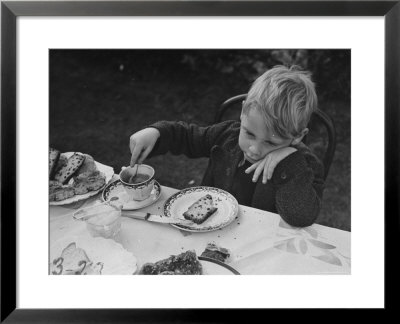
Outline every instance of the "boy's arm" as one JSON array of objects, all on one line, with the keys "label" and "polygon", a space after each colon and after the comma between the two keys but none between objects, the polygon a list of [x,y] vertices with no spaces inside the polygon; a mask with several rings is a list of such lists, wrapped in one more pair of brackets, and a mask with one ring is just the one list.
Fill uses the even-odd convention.
[{"label": "boy's arm", "polygon": [[169,152],[173,154],[184,154],[190,158],[209,157],[211,148],[226,136],[229,136],[230,130],[234,122],[230,121],[223,122],[215,125],[204,127],[180,121],[160,121],[148,126],[158,129],[160,133],[160,137],[157,141],[155,146],[150,154],[152,156],[162,154]]},{"label": "boy's arm", "polygon": [[323,172],[324,172],[322,163],[313,155],[309,153],[303,153],[299,151],[293,153],[283,160],[276,166],[272,179],[273,184],[277,187],[276,194],[276,208],[281,217],[290,225],[297,227],[303,227],[312,225],[316,220],[319,214],[321,208],[322,194],[324,186]]}]

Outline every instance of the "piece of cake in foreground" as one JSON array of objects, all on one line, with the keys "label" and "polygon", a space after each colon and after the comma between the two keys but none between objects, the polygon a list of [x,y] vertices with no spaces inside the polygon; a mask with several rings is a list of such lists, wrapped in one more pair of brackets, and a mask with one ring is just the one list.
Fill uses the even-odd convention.
[{"label": "piece of cake in foreground", "polygon": [[202,266],[198,259],[195,251],[190,250],[177,255],[171,255],[169,258],[158,261],[154,263],[147,263],[143,265],[139,273],[145,275],[200,275],[203,273]]}]

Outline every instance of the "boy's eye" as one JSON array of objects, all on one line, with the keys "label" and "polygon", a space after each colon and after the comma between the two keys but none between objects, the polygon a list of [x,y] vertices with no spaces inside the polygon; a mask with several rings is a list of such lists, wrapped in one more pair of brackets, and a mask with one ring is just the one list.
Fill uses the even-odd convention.
[{"label": "boy's eye", "polygon": [[265,141],[265,143],[271,146],[276,146],[278,145],[270,141]]},{"label": "boy's eye", "polygon": [[251,137],[253,137],[255,136],[251,133],[247,131],[246,130],[246,134]]}]

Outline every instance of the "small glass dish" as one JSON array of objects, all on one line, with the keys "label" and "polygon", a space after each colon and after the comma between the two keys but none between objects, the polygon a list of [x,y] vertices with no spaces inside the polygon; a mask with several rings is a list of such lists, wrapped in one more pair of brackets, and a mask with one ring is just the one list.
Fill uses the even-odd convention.
[{"label": "small glass dish", "polygon": [[106,203],[100,205],[82,209],[74,214],[73,217],[76,219],[85,220],[87,229],[92,236],[95,237],[114,238],[119,232],[121,228],[121,208],[115,205]]}]

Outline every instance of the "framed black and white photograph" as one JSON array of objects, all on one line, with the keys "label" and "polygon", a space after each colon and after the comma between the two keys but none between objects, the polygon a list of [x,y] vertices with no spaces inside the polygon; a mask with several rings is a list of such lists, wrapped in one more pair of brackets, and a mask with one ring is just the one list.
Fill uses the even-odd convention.
[{"label": "framed black and white photograph", "polygon": [[[128,1],[118,2],[96,1],[2,1],[1,104],[2,169],[1,178],[1,320],[7,322],[48,321],[52,322],[125,321],[197,322],[224,321],[223,312],[303,308],[390,308],[387,283],[394,275],[387,263],[395,245],[389,241],[397,235],[398,195],[398,144],[399,24],[400,4],[396,1]],[[213,309],[213,320],[205,315]]]}]

